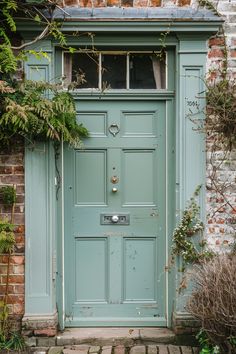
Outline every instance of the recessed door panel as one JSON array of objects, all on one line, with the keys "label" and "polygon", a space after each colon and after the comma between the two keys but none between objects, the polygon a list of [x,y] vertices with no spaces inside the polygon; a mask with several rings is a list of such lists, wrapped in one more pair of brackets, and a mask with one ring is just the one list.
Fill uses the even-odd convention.
[{"label": "recessed door panel", "polygon": [[166,326],[165,273],[166,258],[165,209],[166,170],[165,163],[165,137],[166,115],[165,102],[145,101],[122,101],[100,100],[98,101],[80,101],[78,107],[78,120],[87,121],[91,133],[90,137],[84,140],[82,149],[65,148],[64,156],[65,164],[64,174],[65,178],[65,309],[66,326]]},{"label": "recessed door panel", "polygon": [[123,188],[123,204],[124,206],[128,205],[133,206],[144,205],[155,206],[156,192],[155,194],[156,173],[156,169],[155,150],[150,150],[138,149],[136,150],[123,150],[122,163],[122,168],[123,176],[122,174]]},{"label": "recessed door panel", "polygon": [[78,119],[79,123],[81,123],[88,129],[90,136],[91,137],[106,137],[107,133],[107,113],[105,112],[82,112],[78,114]]},{"label": "recessed door panel", "polygon": [[[108,293],[107,289],[108,283],[108,251],[107,238],[77,238],[75,241],[75,290],[76,288],[75,301],[78,302],[84,302],[82,303],[94,302],[98,303],[103,302],[107,302],[108,298]],[[84,275],[86,272],[86,278]]]},{"label": "recessed door panel", "polygon": [[123,136],[128,137],[136,137],[134,136],[141,137],[139,136],[147,137],[151,137],[156,136],[157,132],[157,122],[156,111],[152,112],[144,112],[136,111],[134,112],[122,112],[122,123],[121,127],[122,127]]},{"label": "recessed door panel", "polygon": [[141,302],[155,302],[156,298],[156,285],[155,281],[157,268],[156,259],[156,238],[147,238],[129,238],[124,240],[124,302],[132,302],[136,301]]},{"label": "recessed door panel", "polygon": [[75,181],[74,179],[75,187],[75,204],[92,205],[101,205],[106,204],[106,183],[107,185],[106,176],[106,150],[76,150],[75,155]]}]

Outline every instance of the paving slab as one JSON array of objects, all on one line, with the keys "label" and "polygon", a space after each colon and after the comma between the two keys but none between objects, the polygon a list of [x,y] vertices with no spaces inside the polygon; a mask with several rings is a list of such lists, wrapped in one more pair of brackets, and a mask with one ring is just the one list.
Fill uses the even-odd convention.
[{"label": "paving slab", "polygon": [[157,346],[155,345],[148,345],[147,349],[147,353],[150,354],[157,354]]},{"label": "paving slab", "polygon": [[62,347],[56,346],[58,347],[50,347],[48,353],[49,354],[62,354],[64,348]]},{"label": "paving slab", "polygon": [[175,339],[175,335],[174,332],[169,329],[165,328],[144,328],[140,329],[140,338],[143,343],[171,343]]},{"label": "paving slab", "polygon": [[90,354],[97,353],[100,351],[100,346],[92,346],[89,348],[89,352]]},{"label": "paving slab", "polygon": [[170,345],[168,346],[169,354],[181,354],[180,347],[172,345]]},{"label": "paving slab", "polygon": [[125,354],[126,348],[125,349],[124,345],[117,345],[119,346],[115,346],[114,349],[114,354]]},{"label": "paving slab", "polygon": [[101,350],[101,354],[111,354],[112,350],[112,346],[103,346]]},{"label": "paving slab", "polygon": [[36,353],[34,354],[38,353],[36,354],[43,353],[41,354],[47,353],[49,348],[47,347],[38,347],[34,348],[33,347],[29,348],[29,353]]},{"label": "paving slab", "polygon": [[192,354],[193,352],[192,353],[192,348],[188,346],[181,346],[181,348],[182,354]]},{"label": "paving slab", "polygon": [[143,345],[135,345],[137,346],[133,346],[130,350],[130,353],[128,354],[145,354],[146,352],[146,347]]},{"label": "paving slab", "polygon": [[158,354],[169,354],[168,349],[169,348],[165,345],[158,345]]},{"label": "paving slab", "polygon": [[67,348],[63,349],[63,354],[80,354],[80,351],[79,351],[75,349],[72,349]]}]

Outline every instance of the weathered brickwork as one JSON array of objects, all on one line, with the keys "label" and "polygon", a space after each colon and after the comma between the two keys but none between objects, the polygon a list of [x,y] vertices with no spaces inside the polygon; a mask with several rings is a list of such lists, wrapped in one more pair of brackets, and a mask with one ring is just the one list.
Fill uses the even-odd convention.
[{"label": "weathered brickwork", "polygon": [[209,46],[208,59],[207,63],[210,74],[210,78],[213,80],[217,78],[219,74],[220,70],[219,70],[222,66],[222,60],[225,60],[224,49],[224,35],[226,40],[225,43],[227,48],[228,74],[229,78],[233,80],[236,78],[236,5],[235,1],[225,0],[221,0],[213,3],[217,10],[224,19],[225,21],[224,27],[224,31],[218,34],[218,36],[214,37],[209,40]]},{"label": "weathered brickwork", "polygon": [[[213,249],[227,251],[235,240],[236,224],[236,189],[235,185],[236,179],[236,151],[225,157],[221,151],[215,151],[213,155],[210,153],[211,147],[211,141],[208,145],[207,172],[207,197],[206,201],[208,218],[207,219],[207,239],[209,244]],[[225,21],[222,32],[209,40],[209,48],[207,62],[208,78],[214,84],[215,80],[219,79],[223,67],[223,63],[227,60],[227,69],[228,79],[235,82],[236,76],[236,2],[228,0],[221,0],[214,3],[218,12],[221,14]],[[218,187],[216,189],[213,185],[212,176]],[[225,48],[227,51],[227,55],[225,55]],[[218,170],[216,173],[215,168]]]},{"label": "weathered brickwork", "polygon": [[[21,318],[24,313],[24,265],[25,261],[24,256],[25,230],[24,223],[24,147],[22,141],[17,141],[10,150],[0,150],[0,186],[16,186],[16,193],[17,197],[14,212],[13,222],[15,225],[15,231],[16,243],[14,255],[11,256],[10,261],[9,294],[8,298],[9,310],[10,315],[14,315],[15,318]],[[8,258],[6,255],[0,255],[0,300],[2,297],[6,288],[6,274]],[[11,208],[0,205],[0,217],[6,219],[11,220]]]},{"label": "weathered brickwork", "polygon": [[212,153],[208,151],[207,168],[207,195],[206,193],[207,201],[207,239],[210,246],[218,251],[228,250],[229,248],[235,240],[236,222],[236,190],[235,186],[236,178],[236,152],[232,152],[228,154],[225,161],[224,154],[220,151]]}]

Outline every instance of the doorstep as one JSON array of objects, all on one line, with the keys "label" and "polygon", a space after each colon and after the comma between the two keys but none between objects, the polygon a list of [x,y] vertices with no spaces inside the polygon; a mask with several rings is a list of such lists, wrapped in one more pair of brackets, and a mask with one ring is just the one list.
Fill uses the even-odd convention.
[{"label": "doorstep", "polygon": [[65,329],[62,333],[58,334],[56,338],[56,345],[62,346],[67,345],[85,344],[101,346],[115,346],[119,345],[130,346],[137,344],[142,344],[169,343],[173,343],[175,340],[175,335],[173,331],[169,329],[165,328],[117,328],[115,327],[103,328],[69,328]]}]

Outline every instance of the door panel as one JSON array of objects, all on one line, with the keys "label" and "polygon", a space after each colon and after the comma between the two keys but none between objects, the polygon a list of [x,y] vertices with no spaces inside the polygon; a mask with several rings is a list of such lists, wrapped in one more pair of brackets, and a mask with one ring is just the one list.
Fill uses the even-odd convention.
[{"label": "door panel", "polygon": [[[90,129],[90,137],[84,141],[84,146],[81,150],[65,148],[65,278],[66,326],[72,326],[127,326],[166,326],[165,274],[164,269],[166,260],[165,219],[165,102],[141,101],[106,101],[79,101],[78,112],[78,119]],[[114,215],[118,218],[118,222],[111,219]]]},{"label": "door panel", "polygon": [[107,183],[106,174],[106,166],[107,154],[106,150],[92,150],[78,151],[78,149],[75,153],[75,205],[106,205],[106,187]]},{"label": "door panel", "polygon": [[156,183],[156,168],[155,164],[156,160],[154,154],[155,156],[155,150],[141,150],[138,149],[134,150],[123,150],[122,163],[122,172],[123,190],[122,188],[123,196],[123,206],[139,206],[144,205],[155,206],[156,195],[154,192],[154,180]]},{"label": "door panel", "polygon": [[[107,238],[77,238],[75,244],[75,256],[76,261],[75,268],[76,272],[75,274],[76,294],[75,301],[79,303],[80,302],[108,302],[108,294],[107,290],[108,286],[108,263],[107,259],[108,255],[107,248]],[[83,275],[86,269],[86,277]]]}]

